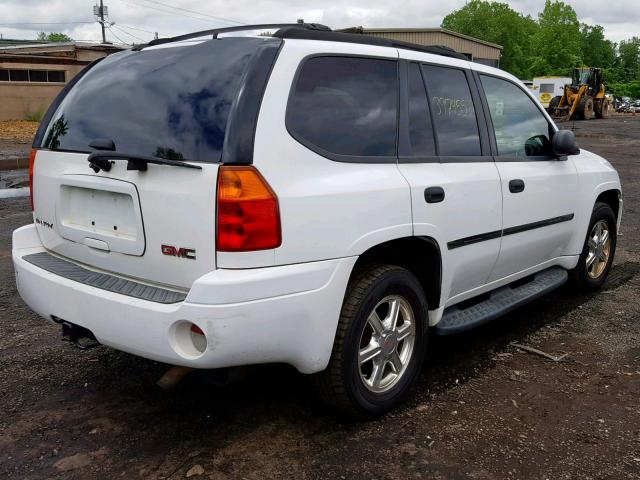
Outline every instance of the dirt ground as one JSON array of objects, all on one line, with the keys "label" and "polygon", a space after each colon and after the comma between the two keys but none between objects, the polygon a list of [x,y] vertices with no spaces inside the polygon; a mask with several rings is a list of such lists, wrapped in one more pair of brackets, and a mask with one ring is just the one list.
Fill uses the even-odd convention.
[{"label": "dirt ground", "polygon": [[[636,117],[574,123],[581,145],[607,157],[619,170],[624,184],[625,210],[615,266],[605,289],[597,295],[576,295],[562,289],[474,332],[452,338],[431,338],[429,358],[415,390],[404,408],[377,421],[354,423],[337,418],[316,401],[304,377],[284,365],[249,369],[247,377],[227,387],[213,386],[211,375],[195,373],[173,391],[163,392],[155,384],[167,366],[101,347],[83,353],[60,341],[59,330],[31,313],[16,293],[10,259],[11,230],[30,221],[28,199],[3,200],[0,209],[0,478],[14,479],[193,478],[228,479],[298,478],[379,479],[640,479],[640,119]],[[558,364],[511,346],[513,341],[556,354],[569,353]]]}]

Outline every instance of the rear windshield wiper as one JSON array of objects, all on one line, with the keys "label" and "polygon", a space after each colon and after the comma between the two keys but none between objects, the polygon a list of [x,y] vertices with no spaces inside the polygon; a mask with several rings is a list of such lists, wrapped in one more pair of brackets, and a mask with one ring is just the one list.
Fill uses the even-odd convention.
[{"label": "rear windshield wiper", "polygon": [[94,151],[89,155],[88,160],[91,168],[97,173],[101,170],[110,171],[112,164],[111,160],[127,160],[127,170],[131,170],[146,171],[149,163],[163,165],[196,169],[203,169],[198,165],[194,165],[183,161],[177,160],[166,159],[158,157],[127,153],[126,152],[104,151]]}]

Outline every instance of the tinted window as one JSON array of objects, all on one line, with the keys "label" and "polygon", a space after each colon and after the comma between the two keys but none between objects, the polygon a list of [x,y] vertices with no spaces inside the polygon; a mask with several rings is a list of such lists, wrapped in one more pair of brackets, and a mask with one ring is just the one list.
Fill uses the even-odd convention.
[{"label": "tinted window", "polygon": [[9,71],[7,70],[1,70],[0,68],[0,81],[8,81],[9,79]]},{"label": "tinted window", "polygon": [[48,81],[51,82],[65,82],[65,72],[63,71],[48,71]]},{"label": "tinted window", "polygon": [[11,82],[12,81],[22,81],[26,82],[29,81],[28,75],[28,71],[26,70],[10,70],[9,73]]},{"label": "tinted window", "polygon": [[540,84],[540,93],[553,93],[554,91],[554,84]]},{"label": "tinted window", "polygon": [[243,38],[224,38],[195,45],[122,52],[107,57],[90,70],[73,88],[57,109],[44,136],[45,148],[79,151],[89,151],[88,145],[93,139],[105,138],[114,140],[117,151],[176,159],[216,162],[220,160],[230,108],[238,93],[241,77],[251,56],[258,46],[271,39]]},{"label": "tinted window", "polygon": [[31,82],[47,82],[47,72],[42,70],[30,70],[29,73],[29,78]]},{"label": "tinted window", "polygon": [[523,157],[528,156],[545,156],[550,154],[549,125],[546,119],[527,94],[518,87],[510,82],[497,78],[482,75],[481,80],[489,108],[494,129],[499,156]]},{"label": "tinted window", "polygon": [[423,65],[431,109],[436,132],[439,155],[446,156],[476,156],[481,154],[481,150],[477,122],[473,103],[468,83],[463,71],[451,68]]},{"label": "tinted window", "polygon": [[377,59],[341,57],[319,57],[306,60],[300,72],[287,113],[287,125],[292,134],[302,141],[334,154],[359,156],[393,156],[396,152],[397,92],[397,62]]},{"label": "tinted window", "polygon": [[409,132],[412,155],[424,156],[435,155],[435,146],[426,92],[419,65],[412,62],[409,67]]}]

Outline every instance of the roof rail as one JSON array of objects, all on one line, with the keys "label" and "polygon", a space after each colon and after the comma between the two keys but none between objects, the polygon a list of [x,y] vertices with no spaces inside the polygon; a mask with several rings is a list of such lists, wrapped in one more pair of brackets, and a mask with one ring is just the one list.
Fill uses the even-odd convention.
[{"label": "roof rail", "polygon": [[313,23],[284,23],[280,24],[264,24],[244,25],[205,30],[177,36],[166,38],[155,39],[145,44],[136,45],[133,50],[140,50],[146,47],[198,38],[203,36],[210,35],[215,39],[219,34],[242,31],[258,30],[290,28],[296,28],[302,30],[331,31],[331,29],[325,25]]},{"label": "roof rail", "polygon": [[316,40],[383,46],[406,49],[466,60],[469,58],[446,46],[427,46],[396,40],[366,35],[361,27],[349,29],[342,31],[333,31],[325,25],[313,23],[286,23],[284,24],[261,24],[227,27],[200,31],[168,38],[155,39],[146,44],[136,45],[132,50],[140,50],[146,47],[182,41],[211,35],[214,40],[219,34],[243,31],[277,29],[272,37],[281,38]]}]

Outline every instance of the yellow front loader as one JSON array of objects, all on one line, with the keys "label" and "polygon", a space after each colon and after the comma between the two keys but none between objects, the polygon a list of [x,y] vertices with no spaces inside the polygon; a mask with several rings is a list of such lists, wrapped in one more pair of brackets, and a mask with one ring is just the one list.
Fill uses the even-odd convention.
[{"label": "yellow front loader", "polygon": [[594,115],[598,118],[605,118],[610,115],[611,107],[609,101],[605,96],[605,84],[602,78],[602,72],[600,68],[577,68],[573,70],[572,80],[572,84],[565,85],[563,95],[552,98],[549,104],[548,111],[553,118],[560,121],[564,121],[572,119],[591,119]]}]

